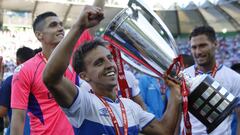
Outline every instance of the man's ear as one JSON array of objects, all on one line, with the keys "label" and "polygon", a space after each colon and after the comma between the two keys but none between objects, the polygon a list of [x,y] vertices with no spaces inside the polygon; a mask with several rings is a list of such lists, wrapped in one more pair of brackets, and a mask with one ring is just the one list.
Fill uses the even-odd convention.
[{"label": "man's ear", "polygon": [[87,76],[86,72],[81,72],[79,75],[81,79],[86,80],[84,81],[89,82],[90,80],[91,79]]},{"label": "man's ear", "polygon": [[40,31],[36,31],[35,34],[38,40],[41,41],[43,39],[43,35]]}]

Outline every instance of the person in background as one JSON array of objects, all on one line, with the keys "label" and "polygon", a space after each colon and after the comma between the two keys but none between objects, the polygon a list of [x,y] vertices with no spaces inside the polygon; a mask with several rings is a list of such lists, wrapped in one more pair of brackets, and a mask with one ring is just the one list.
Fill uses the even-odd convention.
[{"label": "person in background", "polygon": [[35,54],[36,54],[42,51],[42,48],[41,47],[33,50]]},{"label": "person in background", "polygon": [[[11,123],[11,109],[10,105],[11,101],[11,87],[12,79],[13,75],[11,75],[4,81],[0,90],[0,117],[3,117],[7,115],[8,113],[8,117]],[[23,48],[19,48],[16,53],[16,65],[18,66],[25,62],[26,61],[31,58],[35,55],[33,50],[27,47],[21,47]],[[30,118],[26,117],[24,129],[24,135],[28,135],[30,134],[29,119]],[[6,134],[6,135],[10,135],[10,128],[8,127]]]},{"label": "person in background", "polygon": [[[224,87],[231,93],[237,97],[239,97],[240,95],[240,75],[235,72],[229,68],[223,65],[217,63],[215,55],[216,55],[215,52],[218,46],[216,35],[214,29],[210,26],[199,26],[194,29],[191,33],[189,38],[190,42],[191,52],[195,62],[195,65],[189,67],[185,69],[185,72],[192,77],[194,77],[199,74],[209,74]],[[215,130],[211,132],[211,135],[231,135],[232,133],[231,123],[232,121],[232,115],[229,115]],[[207,134],[206,128],[197,118],[190,114],[190,121],[192,125],[192,134],[195,135],[203,134]],[[240,113],[239,108],[238,106],[235,110],[237,114],[238,119],[239,119]],[[239,123],[238,126],[237,130],[238,130],[237,134],[240,134],[239,129]],[[182,122],[181,127],[183,130],[183,124]]]},{"label": "person in background", "polygon": [[[60,134],[73,135],[74,133],[72,126],[69,122],[66,116],[59,106],[55,101],[52,96],[48,91],[46,87],[42,81],[42,73],[48,58],[54,49],[63,38],[64,36],[64,30],[62,22],[55,13],[51,12],[45,12],[37,16],[33,23],[33,28],[36,38],[41,42],[42,48],[42,52],[37,53],[34,57],[29,60],[16,69],[13,78],[12,82],[11,105],[12,110],[11,133],[13,135],[18,135],[23,134],[23,130],[25,117],[27,112],[30,119],[31,135],[41,134],[48,135],[58,135]],[[75,75],[70,66],[66,71],[67,78],[73,82],[75,82]]]},{"label": "person in background", "polygon": [[139,75],[139,86],[141,91],[141,95],[144,102],[146,106],[148,112],[150,112],[154,114],[156,118],[160,120],[162,117],[165,111],[167,105],[167,101],[169,97],[169,91],[165,84],[159,81],[163,81],[158,78],[153,77],[142,73],[143,74]]}]

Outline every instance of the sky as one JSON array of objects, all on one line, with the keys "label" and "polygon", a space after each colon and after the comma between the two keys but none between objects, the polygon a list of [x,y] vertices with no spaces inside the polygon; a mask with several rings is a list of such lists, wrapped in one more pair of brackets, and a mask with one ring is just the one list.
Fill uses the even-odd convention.
[{"label": "sky", "polygon": [[[184,7],[188,5],[191,1],[195,3],[196,5],[200,5],[204,3],[207,0],[142,0],[146,2],[144,3],[150,4],[148,5],[153,7],[153,5],[158,4],[160,4],[164,9],[168,9],[169,7],[175,3],[177,3],[180,7]],[[121,5],[125,5],[127,4],[129,0],[113,0],[116,1]],[[213,3],[214,3],[214,4],[218,2],[220,0],[208,0]],[[95,0],[89,0],[87,1],[92,1],[92,2]]]},{"label": "sky", "polygon": [[[148,0],[148,3],[152,5],[154,5],[154,3],[157,3],[162,4],[160,5],[166,9],[175,3],[177,3],[180,7],[184,7],[188,5],[191,1],[195,3],[196,5],[200,5],[204,3],[206,0]],[[211,1],[213,3],[217,3],[218,0],[208,0]]]},{"label": "sky", "polygon": [[[150,7],[154,7],[152,6],[158,4],[165,9],[167,9],[172,5],[175,3],[177,3],[180,7],[184,7],[188,5],[191,1],[195,3],[198,7],[199,6],[205,2],[206,0],[142,0],[146,2]],[[129,0],[107,0],[110,1],[117,2],[118,4],[118,6],[123,7],[127,7],[127,4]],[[89,5],[93,4],[94,0],[83,0],[87,4],[91,4]],[[67,0],[41,0],[44,1],[49,1],[62,2]],[[220,0],[207,0],[209,1],[214,4],[215,4]],[[72,0],[73,2],[75,1],[79,1],[77,0]]]}]

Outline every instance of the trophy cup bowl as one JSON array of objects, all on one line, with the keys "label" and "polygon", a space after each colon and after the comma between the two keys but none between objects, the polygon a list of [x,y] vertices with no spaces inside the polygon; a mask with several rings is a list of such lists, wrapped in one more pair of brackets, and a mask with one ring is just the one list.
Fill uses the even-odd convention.
[{"label": "trophy cup bowl", "polygon": [[[124,61],[143,72],[154,77],[160,78],[167,71],[174,61],[175,58],[178,57],[178,50],[175,43],[174,39],[167,27],[154,11],[147,7],[143,0],[130,0],[128,4],[129,7],[124,9],[116,15],[114,19],[110,22],[105,31],[102,37],[111,44],[116,47],[121,51],[121,55]],[[186,81],[190,82],[190,89],[191,93],[188,97],[189,102],[188,106],[190,112],[204,124],[207,128],[207,132],[209,133],[215,129],[226,117],[230,114],[237,102],[237,98],[235,97],[224,88],[219,85],[211,76],[203,75],[198,77],[190,79],[186,79]],[[174,78],[179,78],[179,73],[174,69],[170,71],[169,75]]]}]

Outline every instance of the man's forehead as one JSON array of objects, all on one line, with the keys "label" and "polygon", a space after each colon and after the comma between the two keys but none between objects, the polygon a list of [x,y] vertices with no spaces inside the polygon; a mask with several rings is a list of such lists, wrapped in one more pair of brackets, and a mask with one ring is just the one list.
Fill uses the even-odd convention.
[{"label": "man's forehead", "polygon": [[209,38],[205,35],[203,34],[201,35],[195,36],[191,38],[190,42],[191,44],[194,43],[199,43],[206,42],[210,42]]},{"label": "man's forehead", "polygon": [[40,23],[36,26],[40,28],[46,27],[53,22],[61,22],[59,18],[60,17],[54,16],[51,16],[47,17],[43,20],[40,22],[38,22]]},{"label": "man's forehead", "polygon": [[112,54],[110,53],[109,49],[106,49],[108,48],[101,46],[99,46],[95,48],[89,52],[88,53],[86,57],[85,56],[85,60],[91,62],[89,61],[94,61],[102,57],[104,57]]},{"label": "man's forehead", "polygon": [[46,24],[49,24],[53,22],[61,22],[60,18],[56,16],[50,16],[46,18],[44,19],[46,20],[44,20]]}]

